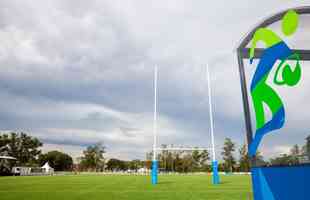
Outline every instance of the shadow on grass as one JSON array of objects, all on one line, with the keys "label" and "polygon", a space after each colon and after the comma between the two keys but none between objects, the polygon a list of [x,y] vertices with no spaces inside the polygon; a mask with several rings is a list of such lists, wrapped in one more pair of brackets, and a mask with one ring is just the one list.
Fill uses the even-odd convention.
[{"label": "shadow on grass", "polygon": [[218,184],[221,185],[225,185],[230,183],[232,182],[226,181],[222,181]]},{"label": "shadow on grass", "polygon": [[156,184],[161,185],[169,185],[175,183],[171,181],[161,181]]}]

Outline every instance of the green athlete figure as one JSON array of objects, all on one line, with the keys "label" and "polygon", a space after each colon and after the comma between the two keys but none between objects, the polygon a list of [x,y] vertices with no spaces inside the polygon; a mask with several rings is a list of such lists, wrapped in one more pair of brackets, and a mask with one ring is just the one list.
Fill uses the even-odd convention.
[{"label": "green athlete figure", "polygon": [[[277,68],[274,78],[274,83],[278,85],[284,85],[293,86],[297,84],[301,77],[301,69],[299,63],[299,55],[293,53],[283,40],[275,33],[271,30],[267,28],[259,28],[254,34],[250,50],[250,63],[252,64],[255,55],[255,49],[258,42],[263,42],[267,48],[263,52],[261,58],[251,82],[251,94],[255,111],[256,119],[256,130],[254,138],[250,145],[249,152],[251,156],[255,155],[258,147],[264,135],[273,130],[279,129],[284,125],[285,117],[285,112],[282,100],[273,88],[267,84],[267,80],[271,71],[277,60],[281,60],[281,62]],[[298,26],[298,15],[295,11],[291,10],[286,13],[282,19],[282,32],[287,36],[291,36],[296,30]],[[263,104],[266,104],[272,112],[272,118],[268,121],[266,121],[264,108]],[[290,66],[285,60],[292,59],[297,60],[295,69],[293,71]],[[283,67],[282,74],[282,80],[278,80],[278,77],[281,67]]]}]

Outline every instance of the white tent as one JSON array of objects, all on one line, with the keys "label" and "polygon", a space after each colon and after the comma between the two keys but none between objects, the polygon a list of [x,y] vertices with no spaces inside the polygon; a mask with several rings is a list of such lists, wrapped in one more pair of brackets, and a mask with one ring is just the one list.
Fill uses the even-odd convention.
[{"label": "white tent", "polygon": [[47,162],[40,168],[42,168],[44,173],[53,173],[54,171],[54,169],[53,168],[49,166],[48,162]]},{"label": "white tent", "polygon": [[9,156],[0,156],[0,159],[13,160],[18,160],[16,158]]}]

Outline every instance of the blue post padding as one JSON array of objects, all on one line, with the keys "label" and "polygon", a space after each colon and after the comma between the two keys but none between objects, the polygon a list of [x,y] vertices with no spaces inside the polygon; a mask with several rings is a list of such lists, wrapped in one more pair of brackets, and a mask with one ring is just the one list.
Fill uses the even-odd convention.
[{"label": "blue post padding", "polygon": [[218,184],[220,183],[220,179],[218,171],[218,163],[217,161],[213,161],[212,163],[213,175],[213,184]]},{"label": "blue post padding", "polygon": [[151,174],[152,184],[157,184],[158,180],[158,162],[157,160],[153,160],[152,163],[152,172]]},{"label": "blue post padding", "polygon": [[255,167],[251,169],[254,195],[254,200],[310,200],[310,195],[309,186],[308,186],[310,178],[310,167],[309,163],[304,165],[294,166],[266,167]]}]

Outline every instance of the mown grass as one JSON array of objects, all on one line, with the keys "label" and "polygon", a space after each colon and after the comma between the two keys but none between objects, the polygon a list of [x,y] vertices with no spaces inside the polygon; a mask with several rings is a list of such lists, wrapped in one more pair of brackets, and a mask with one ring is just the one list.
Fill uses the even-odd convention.
[{"label": "mown grass", "polygon": [[90,175],[73,175],[71,176],[54,176],[20,177],[0,177],[0,200],[156,200],[233,200],[247,200],[251,199],[251,185],[250,176],[241,175],[223,176],[221,178],[222,183],[216,186],[211,184],[211,177],[206,175],[171,175],[159,176],[159,181],[158,185],[150,185],[150,177],[146,176],[122,176],[118,175],[108,176],[98,175],[100,176]]}]

